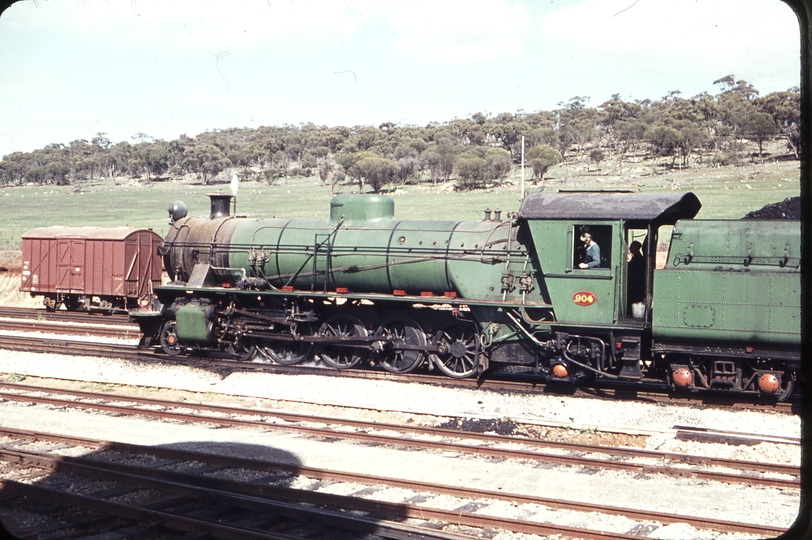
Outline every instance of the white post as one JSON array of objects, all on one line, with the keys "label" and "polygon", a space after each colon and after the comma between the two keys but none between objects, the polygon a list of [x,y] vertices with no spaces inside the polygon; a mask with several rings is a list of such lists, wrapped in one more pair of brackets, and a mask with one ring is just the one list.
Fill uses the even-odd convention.
[{"label": "white post", "polygon": [[525,192],[525,183],[524,168],[525,162],[524,158],[525,142],[525,138],[526,137],[522,136],[522,141],[521,164],[521,196],[520,200],[523,200]]}]

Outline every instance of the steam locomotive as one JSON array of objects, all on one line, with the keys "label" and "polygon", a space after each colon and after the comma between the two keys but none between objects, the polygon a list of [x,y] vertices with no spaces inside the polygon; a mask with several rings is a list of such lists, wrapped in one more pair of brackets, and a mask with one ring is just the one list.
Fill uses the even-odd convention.
[{"label": "steam locomotive", "polygon": [[[575,383],[592,378],[636,382],[656,380],[689,391],[718,391],[788,398],[800,368],[800,224],[790,221],[694,220],[702,205],[693,193],[547,192],[527,195],[517,213],[486,212],[482,221],[396,220],[393,199],[385,195],[341,194],[331,198],[329,220],[252,218],[232,214],[232,194],[211,194],[210,216],[188,218],[186,205],[178,200],[169,206],[171,228],[159,252],[172,282],[153,288],[154,298],[129,314],[143,331],[142,347],[158,344],[169,356],[217,351],[242,360],[294,364],[313,358],[340,370],[368,362],[398,374],[424,367],[458,378],[489,372],[530,374],[543,380]],[[657,266],[658,240],[670,235],[666,264]],[[587,236],[599,247],[600,255],[585,269]],[[629,257],[629,246],[639,242],[634,267]]]}]

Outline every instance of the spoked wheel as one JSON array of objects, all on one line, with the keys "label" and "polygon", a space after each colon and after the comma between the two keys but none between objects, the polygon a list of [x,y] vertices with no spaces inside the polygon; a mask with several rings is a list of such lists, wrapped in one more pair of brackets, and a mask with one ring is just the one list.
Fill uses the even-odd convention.
[{"label": "spoked wheel", "polygon": [[[410,319],[394,319],[384,324],[376,331],[376,335],[391,336],[391,345],[387,344],[384,349],[379,355],[381,366],[389,372],[401,374],[411,372],[421,364],[425,358],[425,352],[421,349],[425,347],[427,343],[425,334],[418,323]],[[420,349],[398,348],[402,346],[416,347]]]},{"label": "spoked wheel", "polygon": [[[318,336],[335,338],[339,340],[349,338],[366,337],[368,334],[362,322],[358,319],[350,315],[336,315],[324,322],[318,332]],[[368,356],[370,350],[359,347],[345,347],[326,344],[322,349],[320,357],[327,365],[339,369],[346,369],[355,366]]]},{"label": "spoked wheel", "polygon": [[168,321],[164,323],[160,336],[160,342],[162,349],[167,355],[174,356],[182,353],[184,349],[179,345],[177,333],[177,326],[175,321]]},{"label": "spoked wheel", "polygon": [[478,368],[476,353],[478,336],[476,328],[473,324],[458,322],[452,322],[444,327],[441,332],[437,346],[446,352],[433,354],[431,358],[435,365],[445,374],[454,378],[466,378],[476,373]]},{"label": "spoked wheel", "polygon": [[[282,365],[295,365],[309,358],[312,348],[312,343],[303,341],[278,340],[255,347],[257,352],[255,359],[259,361],[270,361]],[[311,330],[309,325],[304,325],[299,327],[299,331],[300,335],[311,335]]]},{"label": "spoked wheel", "polygon": [[256,353],[256,347],[252,344],[243,343],[241,340],[236,343],[228,344],[226,347],[226,352],[238,361],[246,361],[252,358]]}]

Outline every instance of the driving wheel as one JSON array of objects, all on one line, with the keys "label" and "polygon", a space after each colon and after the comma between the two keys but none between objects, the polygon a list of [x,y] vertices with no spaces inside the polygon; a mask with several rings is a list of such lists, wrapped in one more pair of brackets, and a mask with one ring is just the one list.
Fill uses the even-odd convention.
[{"label": "driving wheel", "polygon": [[238,340],[237,343],[231,343],[226,346],[226,352],[238,361],[246,361],[252,358],[256,353],[256,348],[251,344],[246,344],[241,341],[243,340]]},{"label": "driving wheel", "polygon": [[419,324],[410,319],[394,319],[386,323],[379,328],[375,335],[388,336],[389,340],[379,355],[381,366],[389,372],[401,374],[411,372],[421,364],[425,358],[425,348],[427,344],[426,336]]},{"label": "driving wheel", "polygon": [[[312,348],[312,343],[307,341],[284,340],[266,342],[256,347],[257,353],[255,357],[256,361],[270,361],[282,365],[295,365],[307,359],[310,355]],[[299,335],[311,335],[311,330],[310,325],[299,325]]]},{"label": "driving wheel", "polygon": [[443,352],[432,354],[431,359],[440,370],[447,375],[454,378],[465,378],[477,373],[478,365],[476,354],[478,334],[474,325],[455,321],[445,326],[441,331],[439,338],[435,337],[436,344]]},{"label": "driving wheel", "polygon": [[[318,332],[319,336],[332,338],[334,342],[360,337],[366,337],[368,334],[362,322],[354,316],[348,315],[337,315],[325,320]],[[320,358],[328,365],[337,369],[346,369],[355,366],[367,357],[369,353],[367,348],[332,345],[328,342],[322,348]]]}]

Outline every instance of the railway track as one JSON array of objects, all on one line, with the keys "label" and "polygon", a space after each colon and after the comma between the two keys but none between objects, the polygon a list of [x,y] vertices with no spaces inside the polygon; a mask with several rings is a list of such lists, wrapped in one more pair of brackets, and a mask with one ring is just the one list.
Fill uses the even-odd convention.
[{"label": "railway track", "polygon": [[[490,377],[482,379],[454,379],[427,371],[399,375],[374,369],[362,369],[338,370],[313,362],[303,365],[286,366],[266,363],[238,361],[222,357],[170,357],[157,350],[141,350],[132,345],[87,342],[30,335],[0,335],[0,348],[32,352],[72,354],[108,357],[113,356],[127,360],[181,364],[207,369],[223,374],[242,371],[293,374],[317,374],[323,376],[345,377],[376,380],[394,380],[444,386],[454,388],[484,388],[503,391],[557,394],[581,397],[634,400],[670,404],[686,404],[777,411],[800,415],[800,398],[785,402],[765,401],[709,395],[674,394],[664,387],[657,391],[640,389],[632,385],[612,383],[597,385],[590,387],[573,387],[568,385],[542,384],[528,377]],[[131,339],[135,337],[126,330],[115,335],[123,339]],[[75,332],[81,335],[89,334],[91,329],[79,327]],[[0,330],[9,329],[6,321],[0,320]],[[27,332],[33,328],[29,325],[21,328]]]},{"label": "railway track", "polygon": [[114,325],[119,326],[129,326],[139,328],[134,324],[129,322],[128,315],[124,314],[111,314],[104,312],[89,313],[83,312],[55,311],[49,311],[45,309],[39,309],[11,307],[0,306],[0,318],[32,320],[43,321]]},{"label": "railway track", "polygon": [[[336,497],[304,497],[293,489],[217,479],[200,474],[178,473],[156,467],[156,460],[149,465],[124,464],[119,460],[149,455],[149,447],[131,448],[123,455],[122,446],[98,441],[76,441],[61,436],[49,438],[62,451],[71,445],[115,448],[119,462],[105,461],[98,452],[93,458],[63,456],[44,450],[25,450],[25,438],[44,441],[46,434],[2,432],[5,440],[0,452],[4,477],[0,483],[7,507],[14,504],[10,496],[43,501],[62,508],[82,508],[93,515],[61,526],[75,533],[77,529],[103,530],[162,529],[226,539],[262,539],[285,540],[293,538],[356,538],[359,532],[371,540],[417,538],[444,540],[460,540],[471,537],[437,531],[419,525],[399,523],[381,518],[344,514],[341,510],[358,510],[370,513],[376,509],[371,504],[343,503]],[[180,451],[169,451],[159,463],[167,465],[166,455],[173,462],[195,462],[195,470],[210,473],[224,467],[205,462],[208,456]],[[53,534],[59,525],[41,522],[35,530],[14,531],[22,536],[32,536],[47,532]],[[396,505],[384,505],[376,510],[397,510]]]},{"label": "railway track", "polygon": [[[4,477],[3,484],[11,493],[34,498],[42,497],[60,504],[74,504],[97,513],[129,518],[137,516],[172,527],[187,526],[182,519],[143,511],[143,507],[156,504],[177,505],[177,499],[194,498],[196,508],[212,509],[212,498],[216,501],[215,513],[219,514],[249,505],[277,517],[275,503],[261,504],[265,500],[301,503],[318,508],[317,521],[332,520],[338,511],[343,518],[350,512],[363,514],[359,519],[363,526],[386,530],[382,516],[398,516],[401,523],[398,533],[408,526],[416,536],[388,536],[384,533],[369,538],[459,538],[455,535],[427,532],[426,527],[478,528],[582,538],[641,538],[638,533],[613,533],[523,519],[510,519],[491,514],[486,510],[501,502],[521,506],[528,514],[543,509],[620,516],[639,523],[630,530],[644,533],[651,524],[687,523],[700,530],[774,536],[784,531],[780,528],[594,504],[475,489],[300,466],[286,463],[196,452],[172,448],[143,446],[29,431],[2,429],[0,433],[0,461]],[[107,503],[105,497],[137,493],[145,490],[154,492],[140,497],[138,507],[125,509]],[[55,493],[54,483],[69,484],[74,492],[94,492],[76,500],[72,494]],[[453,509],[439,508],[431,500],[441,495],[453,497]],[[78,447],[85,449],[83,457],[68,457],[59,454],[75,454]],[[393,490],[398,490],[403,502],[391,502]],[[26,484],[15,477],[21,470]],[[288,505],[284,511],[294,512]],[[206,523],[195,525],[205,529]],[[104,485],[92,484],[104,480]]]},{"label": "railway track", "polygon": [[371,421],[293,413],[278,410],[252,409],[201,404],[181,403],[157,399],[58,389],[11,383],[0,383],[0,399],[68,408],[98,411],[123,416],[139,415],[164,420],[204,423],[225,427],[243,427],[292,432],[323,439],[338,438],[366,444],[387,445],[445,452],[457,452],[500,459],[519,459],[550,465],[617,470],[635,474],[687,477],[719,482],[778,487],[784,489],[800,489],[800,469],[796,466],[745,461],[621,447],[617,448],[438,428],[384,423]]},{"label": "railway track", "polygon": [[49,312],[42,309],[0,308],[0,330],[11,332],[37,332],[45,334],[55,334],[77,336],[91,336],[127,340],[140,339],[141,335],[140,330],[137,325],[129,322],[126,316],[114,315],[97,315],[68,312]]}]

